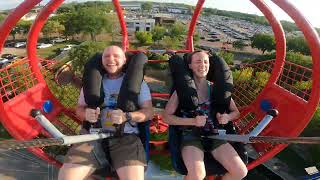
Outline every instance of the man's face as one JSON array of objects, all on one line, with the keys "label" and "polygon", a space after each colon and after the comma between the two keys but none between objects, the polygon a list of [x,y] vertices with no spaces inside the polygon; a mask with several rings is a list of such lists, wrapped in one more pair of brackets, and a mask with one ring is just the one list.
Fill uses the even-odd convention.
[{"label": "man's face", "polygon": [[121,73],[122,68],[126,61],[125,55],[122,49],[116,46],[112,46],[105,49],[102,58],[102,63],[105,69],[108,73],[110,75],[117,75]]},{"label": "man's face", "polygon": [[203,52],[197,52],[199,53],[195,53],[192,57],[191,63],[189,64],[189,68],[192,70],[193,74],[194,75],[199,78],[205,78],[208,73],[210,64],[209,63],[209,58],[208,54],[207,54]]}]

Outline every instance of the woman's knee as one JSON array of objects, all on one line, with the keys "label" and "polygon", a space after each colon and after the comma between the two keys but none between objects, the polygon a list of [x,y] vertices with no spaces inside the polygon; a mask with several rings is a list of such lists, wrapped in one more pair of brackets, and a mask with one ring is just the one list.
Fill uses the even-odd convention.
[{"label": "woman's knee", "polygon": [[206,177],[206,173],[204,168],[200,168],[196,169],[188,170],[188,174],[186,175],[190,178],[188,179],[197,180],[202,180]]},{"label": "woman's knee", "polygon": [[58,178],[60,180],[71,180],[76,179],[80,180],[85,179],[93,173],[95,169],[93,167],[80,165],[76,164],[66,163],[67,164],[63,164],[59,171]]},{"label": "woman's knee", "polygon": [[248,170],[244,163],[242,163],[238,165],[235,165],[229,173],[234,177],[237,177],[237,179],[243,179],[245,176],[246,178],[246,176],[248,172]]}]

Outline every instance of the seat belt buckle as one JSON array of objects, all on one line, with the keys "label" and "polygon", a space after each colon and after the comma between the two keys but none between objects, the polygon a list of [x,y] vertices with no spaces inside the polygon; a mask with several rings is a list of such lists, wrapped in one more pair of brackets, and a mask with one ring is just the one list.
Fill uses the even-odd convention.
[{"label": "seat belt buckle", "polygon": [[214,129],[211,131],[215,134],[220,135],[226,135],[226,130],[224,129]]},{"label": "seat belt buckle", "polygon": [[90,134],[97,134],[102,132],[102,128],[90,128],[89,131]]}]

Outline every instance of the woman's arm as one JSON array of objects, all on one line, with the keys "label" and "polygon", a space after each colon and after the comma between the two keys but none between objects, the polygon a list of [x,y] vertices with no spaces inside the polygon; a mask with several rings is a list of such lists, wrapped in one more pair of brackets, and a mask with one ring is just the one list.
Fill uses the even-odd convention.
[{"label": "woman's arm", "polygon": [[174,114],[178,106],[178,97],[176,91],[175,91],[170,98],[167,104],[166,105],[165,109],[163,113],[163,116],[164,122],[170,125],[195,125],[195,118],[183,118],[175,116]]},{"label": "woman's arm", "polygon": [[232,121],[236,119],[240,116],[240,113],[233,99],[231,98],[230,104],[230,108],[229,108],[231,112],[229,114],[229,119],[230,117],[229,121]]},{"label": "woman's arm", "polygon": [[220,114],[219,111],[216,115],[217,119],[218,120],[220,124],[226,124],[230,121],[232,121],[237,118],[239,117],[240,113],[237,107],[236,106],[236,105],[232,98],[231,97],[230,105],[229,110],[230,108],[230,113],[228,113]]}]

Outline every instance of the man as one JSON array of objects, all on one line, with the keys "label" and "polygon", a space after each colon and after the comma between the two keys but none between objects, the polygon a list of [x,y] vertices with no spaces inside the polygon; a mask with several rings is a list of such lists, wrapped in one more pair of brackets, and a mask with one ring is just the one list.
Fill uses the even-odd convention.
[{"label": "man", "polygon": [[[126,62],[126,58],[122,49],[116,46],[110,46],[105,49],[102,56],[102,65],[106,72],[107,72],[103,78],[102,84],[104,93],[104,105],[106,108],[102,109],[100,114],[100,108],[92,109],[88,108],[84,99],[83,90],[81,91],[76,110],[76,113],[80,120],[96,123],[98,118],[101,113],[101,127],[110,131],[115,131],[114,124],[120,124],[125,123],[124,132],[127,135],[120,137],[115,137],[108,140],[108,147],[111,159],[111,163],[121,180],[128,179],[140,180],[144,179],[144,166],[146,166],[145,152],[141,141],[137,134],[139,133],[137,123],[151,119],[153,112],[150,91],[146,83],[143,81],[141,85],[141,90],[138,99],[140,110],[127,113],[118,109],[114,109],[117,102],[117,99],[124,75],[122,70],[124,65]],[[106,164],[106,158],[101,145],[99,142],[92,142],[75,145],[71,148],[66,156],[65,161],[59,173],[59,180],[80,180],[85,179],[91,175],[96,170]],[[81,133],[88,133],[84,128]]]}]

